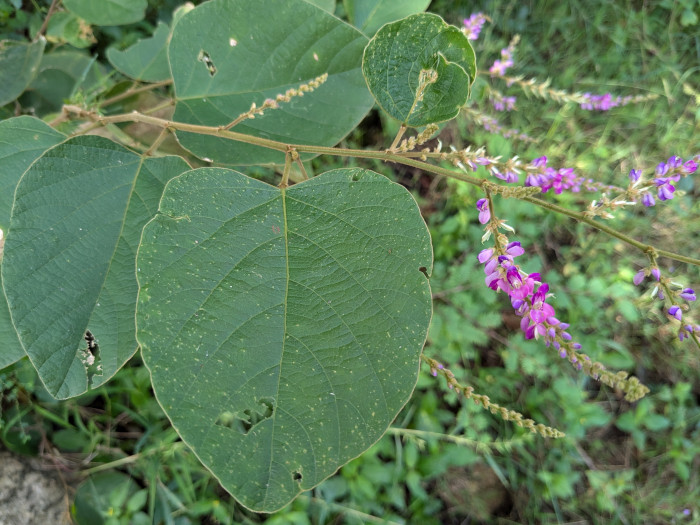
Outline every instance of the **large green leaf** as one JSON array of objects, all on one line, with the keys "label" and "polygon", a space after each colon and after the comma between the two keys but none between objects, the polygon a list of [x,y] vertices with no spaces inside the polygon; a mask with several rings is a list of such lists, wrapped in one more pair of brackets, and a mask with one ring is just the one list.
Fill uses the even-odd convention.
[{"label": "large green leaf", "polygon": [[433,261],[428,230],[409,191],[373,172],[359,169],[338,169],[282,190],[224,168],[201,168],[176,177],[165,189],[158,215],[145,227],[137,258],[139,287],[137,333],[156,396],[182,438],[229,491],[247,508],[268,512],[281,508],[302,491],[310,489],[377,441],[411,395],[417,378],[419,358],[431,316],[431,295],[427,276]]},{"label": "large green leaf", "polygon": [[[95,136],[84,136],[71,139],[50,149],[34,162],[21,179],[17,187],[2,267],[3,283],[13,322],[25,350],[48,390],[54,396],[62,399],[78,395],[108,380],[136,351],[134,316],[137,285],[135,274],[135,254],[142,227],[154,214],[165,182],[189,168],[180,157],[165,157],[146,160],[110,140]],[[96,338],[95,363],[91,365],[85,339],[87,329]]]},{"label": "large green leaf", "polygon": [[154,82],[163,81],[170,78],[170,70],[167,58],[167,44],[171,29],[160,21],[152,37],[139,41],[124,51],[113,48],[107,49],[107,58],[114,67],[124,74],[135,79],[147,82]]},{"label": "large green leaf", "polygon": [[130,24],[141,21],[144,18],[148,0],[63,0],[63,4],[65,8],[92,24],[106,26]]},{"label": "large green leaf", "polygon": [[[8,230],[15,189],[20,178],[31,163],[48,149],[65,139],[65,136],[57,132],[43,122],[33,117],[23,116],[0,121],[0,186],[0,261],[2,257],[2,249],[5,236]],[[0,298],[0,370],[25,355],[11,321],[8,305],[3,294]]]},{"label": "large green leaf", "polygon": [[432,0],[344,0],[344,4],[348,17],[352,24],[359,28],[362,32],[368,36],[373,36],[381,26],[387,23],[395,21],[413,14],[424,12]]},{"label": "large green leaf", "polygon": [[[238,0],[213,0],[197,7],[182,17],[174,29],[169,49],[169,56],[177,100],[174,120],[213,126],[226,125],[248,109],[254,101],[259,107],[266,100],[328,72],[328,80],[313,92],[297,97],[275,109],[235,127],[236,131],[285,142],[332,146],[353,130],[373,105],[373,100],[362,78],[361,56],[368,39],[354,28],[321,9],[302,0],[260,0],[253,2]],[[233,165],[283,163],[284,155],[276,151],[208,136],[177,132],[181,144],[198,156]]]},{"label": "large green leaf", "polygon": [[[468,38],[456,27],[448,25],[437,14],[421,13],[384,26],[376,34],[365,49],[362,68],[368,85],[378,104],[391,116],[410,127],[417,127],[454,118],[467,100],[476,74],[475,55]],[[423,97],[419,97],[422,72],[430,72],[436,76],[432,83],[424,83]]]},{"label": "large green leaf", "polygon": [[0,42],[0,107],[14,100],[24,91],[35,75],[42,56],[46,40],[42,38],[32,43],[6,40]]}]

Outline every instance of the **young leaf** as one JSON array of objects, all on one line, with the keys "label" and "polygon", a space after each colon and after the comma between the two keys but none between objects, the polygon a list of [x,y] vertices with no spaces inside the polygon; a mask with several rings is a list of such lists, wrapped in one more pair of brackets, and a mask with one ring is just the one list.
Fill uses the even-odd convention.
[{"label": "young leaf", "polygon": [[25,350],[50,394],[61,399],[82,394],[89,386],[97,386],[107,381],[136,351],[134,318],[137,287],[135,272],[135,253],[142,226],[154,215],[165,182],[189,168],[179,157],[164,157],[145,160],[114,142],[98,136],[84,136],[71,139],[50,149],[34,162],[21,179],[17,187],[2,267],[2,279],[13,323]]},{"label": "young leaf", "polygon": [[[2,258],[5,237],[8,231],[14,194],[17,183],[29,165],[48,149],[66,138],[39,119],[27,116],[20,116],[0,122],[0,176],[0,232],[0,262]],[[7,303],[3,293],[0,302],[0,369],[10,365],[25,355],[11,321]]]},{"label": "young leaf", "polygon": [[63,0],[63,4],[65,8],[82,18],[90,24],[105,26],[123,25],[138,22],[144,18],[147,5],[147,0],[101,0],[97,2],[94,0]]},{"label": "young leaf", "polygon": [[170,76],[170,70],[167,58],[167,42],[171,31],[167,25],[160,21],[152,37],[141,40],[123,51],[112,47],[107,50],[107,58],[112,65],[126,76],[145,82],[157,82],[167,80]]},{"label": "young leaf", "polygon": [[[235,131],[285,142],[332,146],[353,130],[373,105],[372,98],[362,80],[360,68],[362,51],[368,40],[360,32],[321,9],[302,0],[241,2],[230,0],[213,0],[197,7],[182,17],[173,30],[168,54],[173,77],[177,102],[174,120],[213,126],[227,125],[255,103],[259,106],[266,100],[327,73],[327,81],[311,93],[307,93],[236,126]],[[181,144],[197,156],[232,165],[283,163],[285,154],[268,149],[209,136],[177,132]]]},{"label": "young leaf", "polygon": [[377,102],[390,116],[411,127],[417,127],[454,118],[467,100],[476,74],[475,56],[469,40],[458,28],[448,25],[437,14],[421,13],[384,26],[377,33],[368,44],[364,52],[362,68],[367,84]]},{"label": "young leaf", "polygon": [[431,315],[431,291],[426,275],[432,269],[432,250],[429,235],[413,197],[404,188],[369,170],[337,169],[283,190],[223,168],[202,168],[182,174],[167,185],[156,217],[145,226],[137,258],[139,289],[137,312],[138,339],[158,400],[182,438],[235,498],[252,510],[270,512],[279,509],[303,491],[312,488],[378,440],[411,395],[417,379],[418,363]]},{"label": "young leaf", "polygon": [[0,41],[0,107],[16,99],[25,89],[34,77],[41,59],[46,41],[43,38],[31,43],[6,40]]},{"label": "young leaf", "polygon": [[430,3],[430,0],[404,0],[400,1],[392,0],[344,0],[344,5],[350,21],[353,25],[357,27],[366,35],[372,37],[380,27],[387,23],[392,22],[411,15],[425,11]]}]

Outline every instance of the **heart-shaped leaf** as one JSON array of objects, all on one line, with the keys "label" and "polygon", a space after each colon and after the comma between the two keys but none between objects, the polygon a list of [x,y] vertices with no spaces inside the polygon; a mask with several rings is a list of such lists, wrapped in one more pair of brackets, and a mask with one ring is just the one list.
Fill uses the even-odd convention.
[{"label": "heart-shaped leaf", "polygon": [[[260,106],[267,100],[327,73],[327,81],[311,93],[296,97],[254,119],[242,122],[235,127],[235,131],[284,142],[332,146],[353,130],[374,104],[363,80],[360,67],[362,53],[368,39],[356,29],[321,9],[302,0],[259,0],[252,2],[229,0],[213,0],[197,7],[182,17],[174,29],[168,52],[177,100],[174,121],[223,127],[251,108],[252,102]],[[284,153],[209,136],[178,132],[177,136],[182,145],[200,157],[231,165],[284,163]]]},{"label": "heart-shaped leaf", "polygon": [[269,513],[287,504],[302,491],[310,489],[376,442],[410,397],[417,378],[419,358],[431,316],[431,295],[427,276],[433,262],[429,234],[412,195],[402,187],[373,172],[359,169],[338,169],[282,190],[225,168],[201,168],[183,174],[167,184],[158,214],[144,229],[137,258],[139,289],[137,312],[138,338],[157,398],[182,438],[220,481],[245,507]]},{"label": "heart-shaped leaf", "polygon": [[467,100],[476,74],[475,55],[468,38],[457,28],[446,24],[442,18],[434,14],[420,13],[384,26],[374,36],[365,49],[362,67],[367,84],[377,102],[390,116],[411,127],[417,127],[454,118]]},{"label": "heart-shaped leaf", "polygon": [[135,274],[135,257],[142,226],[154,215],[165,182],[188,169],[188,165],[179,157],[160,157],[146,160],[112,141],[98,136],[84,136],[71,139],[50,149],[34,162],[21,179],[17,187],[2,266],[2,279],[13,322],[24,348],[48,391],[55,397],[63,399],[81,394],[89,387],[106,383],[137,349],[134,320],[137,286]]},{"label": "heart-shaped leaf", "polygon": [[[31,163],[48,149],[62,141],[65,137],[40,120],[29,116],[22,116],[0,121],[0,180],[0,260],[2,260],[4,237],[8,231],[15,189],[20,178]],[[24,356],[25,354],[12,324],[6,299],[3,294],[0,300],[0,370]]]}]

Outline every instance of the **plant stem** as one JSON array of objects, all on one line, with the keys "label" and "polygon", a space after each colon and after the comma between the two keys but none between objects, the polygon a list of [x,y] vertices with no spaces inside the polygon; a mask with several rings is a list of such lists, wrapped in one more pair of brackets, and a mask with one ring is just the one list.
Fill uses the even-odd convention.
[{"label": "plant stem", "polygon": [[47,29],[49,20],[58,6],[60,0],[53,0],[50,6],[46,16],[43,21],[42,25],[36,35],[35,40],[44,34]]},{"label": "plant stem", "polygon": [[145,85],[137,88],[129,88],[124,92],[104,100],[100,102],[99,107],[102,108],[129,97],[135,94],[148,91],[172,84],[172,78],[164,81],[159,82]]},{"label": "plant stem", "polygon": [[[221,127],[188,124],[159,118],[137,112],[107,116],[72,105],[67,105],[63,107],[64,114],[75,114],[79,117],[88,119],[101,124],[128,122],[139,122],[171,129],[216,136],[279,151],[285,153],[292,151],[333,156],[375,159],[414,167],[433,174],[440,175],[481,187],[488,181],[453,170],[430,164],[404,155],[382,151],[364,150],[296,144],[290,144],[227,130]],[[700,259],[690,257],[665,250],[657,249],[634,239],[606,225],[589,218],[583,214],[534,197],[518,197],[536,206],[565,215],[584,223],[646,253],[653,251],[662,256],[692,265],[700,266]]]}]

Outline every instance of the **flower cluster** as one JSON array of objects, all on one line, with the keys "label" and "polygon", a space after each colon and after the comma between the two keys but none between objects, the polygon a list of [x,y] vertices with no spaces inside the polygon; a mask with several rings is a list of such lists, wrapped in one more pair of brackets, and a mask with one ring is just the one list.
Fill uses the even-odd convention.
[{"label": "flower cluster", "polygon": [[629,174],[631,185],[630,190],[637,188],[636,192],[642,192],[641,202],[647,207],[656,205],[656,201],[650,190],[655,187],[658,199],[662,201],[673,199],[676,188],[674,183],[678,182],[681,178],[696,172],[700,161],[700,155],[697,155],[692,158],[684,162],[682,158],[678,156],[671,156],[666,162],[662,162],[657,165],[655,171],[655,176],[651,182],[643,180],[641,170],[637,169],[632,169]]},{"label": "flower cluster", "polygon": [[545,193],[552,189],[557,194],[561,194],[565,189],[578,194],[583,188],[589,191],[599,191],[603,189],[615,189],[614,187],[603,185],[591,179],[578,176],[575,172],[573,168],[561,168],[557,169],[547,166],[547,156],[542,156],[535,159],[525,168],[528,173],[525,180],[525,186],[536,187],[540,187],[542,192]]},{"label": "flower cluster", "polygon": [[[653,262],[651,267],[640,269],[635,275],[633,279],[633,283],[638,286],[644,281],[646,277],[650,276],[658,283],[652,291],[652,297],[656,297],[662,301],[667,299],[671,305],[666,311],[670,317],[680,322],[678,333],[679,340],[682,341],[687,338],[697,338],[700,334],[700,325],[694,323],[690,321],[683,322],[683,314],[689,310],[689,303],[696,301],[697,295],[693,289],[674,282],[667,278],[662,278],[659,268]],[[687,302],[683,305],[681,301]]]},{"label": "flower cluster", "polygon": [[606,110],[613,107],[639,103],[658,98],[658,94],[652,94],[628,96],[621,97],[619,96],[614,97],[610,94],[602,95],[593,95],[589,93],[570,93],[564,90],[550,88],[551,80],[541,82],[535,79],[526,79],[522,76],[518,76],[512,77],[503,75],[497,68],[490,72],[491,76],[502,78],[508,86],[516,85],[522,89],[526,94],[535,96],[546,100],[549,99],[561,104],[568,103],[575,103],[581,105],[584,109],[599,110]]},{"label": "flower cluster", "polygon": [[627,376],[625,372],[614,374],[606,370],[602,363],[592,362],[588,356],[579,352],[581,345],[573,340],[568,330],[569,324],[559,320],[553,307],[548,301],[551,297],[548,283],[543,282],[539,273],[525,273],[514,260],[526,252],[518,241],[508,242],[507,236],[498,231],[501,228],[512,231],[504,222],[493,216],[488,198],[478,200],[479,222],[487,225],[484,241],[494,234],[495,242],[494,248],[486,248],[479,253],[477,259],[483,265],[486,285],[495,291],[505,292],[509,297],[515,313],[521,318],[520,327],[527,339],[543,339],[546,346],[555,348],[561,358],[566,359],[576,368],[596,379],[624,391],[628,400],[636,400],[644,396],[649,390],[635,378]]},{"label": "flower cluster", "polygon": [[293,97],[302,97],[306,93],[312,92],[328,80],[328,74],[327,72],[306,83],[302,84],[297,88],[290,88],[283,94],[277,94],[275,98],[267,98],[260,107],[253,102],[249,110],[241,114],[235,119],[227,125],[220,129],[229,130],[244,120],[249,119],[254,119],[258,116],[262,116],[266,109],[278,109],[280,103],[286,103],[291,101]]},{"label": "flower cluster", "polygon": [[519,37],[517,34],[511,41],[507,47],[501,50],[501,54],[502,60],[495,60],[491,67],[489,69],[489,73],[493,76],[500,76],[505,75],[507,69],[514,65],[513,56],[515,49],[519,41]]},{"label": "flower cluster", "polygon": [[463,110],[463,114],[478,125],[482,126],[487,131],[494,134],[498,134],[506,138],[511,138],[527,142],[537,142],[537,141],[525,133],[521,133],[518,129],[506,128],[500,124],[497,119],[489,115],[483,113],[471,107],[465,107]]},{"label": "flower cluster", "polygon": [[615,107],[624,106],[633,103],[640,102],[647,99],[647,96],[614,96],[610,93],[606,93],[601,95],[592,94],[587,92],[580,95],[581,99],[579,103],[580,107],[585,110],[598,111],[607,111]]},{"label": "flower cluster", "polygon": [[[520,243],[516,241],[507,244],[503,254],[499,255],[494,248],[483,249],[478,256],[478,261],[484,265],[484,271],[486,275],[485,284],[495,291],[503,291],[510,297],[511,303],[517,315],[521,317],[521,328],[525,334],[526,339],[543,337],[547,346],[553,345],[559,351],[562,342],[572,340],[571,336],[566,330],[570,325],[561,322],[556,318],[554,308],[546,302],[549,297],[549,284],[541,282],[540,273],[528,274],[522,271],[514,261],[516,257],[525,253]],[[581,348],[580,344],[572,342],[572,348],[577,349]],[[563,357],[567,357],[566,351],[562,349]],[[482,212],[480,211],[480,222],[484,222],[481,217]],[[583,366],[579,363],[578,369]]]},{"label": "flower cluster", "polygon": [[511,111],[515,109],[516,97],[512,96],[504,96],[492,95],[490,98],[492,104],[495,110],[500,111]]},{"label": "flower cluster", "polygon": [[487,16],[480,12],[478,13],[474,13],[467,19],[463,19],[464,27],[461,31],[466,35],[469,40],[477,40],[485,22],[489,20]]},{"label": "flower cluster", "polygon": [[508,409],[490,401],[489,397],[485,395],[475,393],[473,387],[461,385],[456,379],[453,373],[436,360],[423,355],[420,358],[427,363],[430,367],[431,374],[436,378],[439,374],[445,377],[449,388],[459,394],[464,395],[466,399],[472,399],[476,404],[480,405],[489,410],[491,413],[499,415],[504,421],[513,421],[519,426],[527,429],[534,433],[538,433],[544,437],[562,438],[565,434],[556,429],[540,424],[535,423],[532,419],[527,419],[520,413],[516,411]]}]

